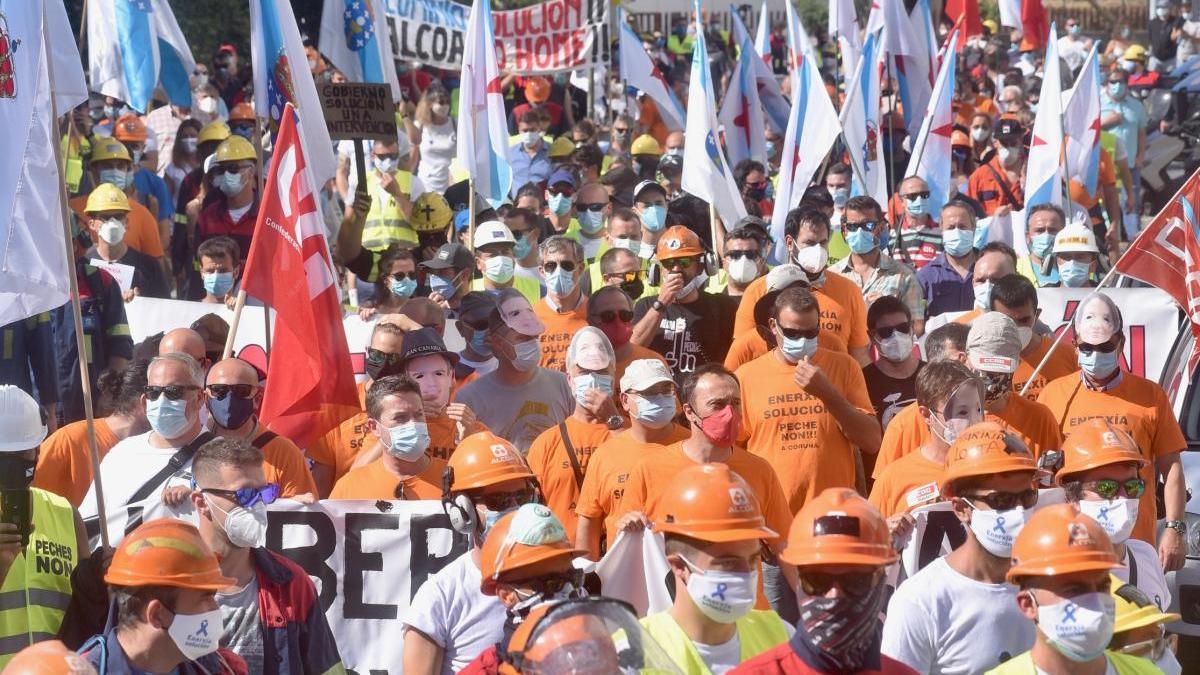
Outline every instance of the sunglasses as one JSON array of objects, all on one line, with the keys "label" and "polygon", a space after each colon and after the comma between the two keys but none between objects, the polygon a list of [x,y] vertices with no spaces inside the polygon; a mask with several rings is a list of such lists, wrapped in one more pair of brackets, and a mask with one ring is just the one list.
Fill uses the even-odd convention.
[{"label": "sunglasses", "polygon": [[853,232],[862,229],[867,229],[873,231],[877,225],[877,221],[871,220],[866,221],[853,222],[845,221],[843,223],[843,227],[846,232]]},{"label": "sunglasses", "polygon": [[925,191],[915,192],[903,195],[902,195],[904,199],[911,201],[917,198],[929,198],[931,192],[927,190]]},{"label": "sunglasses", "polygon": [[607,281],[618,281],[624,283],[631,283],[641,279],[641,271],[630,271],[632,272],[610,273],[604,275],[604,279]]},{"label": "sunglasses", "polygon": [[571,197],[574,191],[571,187],[556,187],[548,187],[547,190],[551,195]]},{"label": "sunglasses", "polygon": [[754,189],[766,189],[770,184],[766,181],[755,183],[747,183],[747,187]]},{"label": "sunglasses", "polygon": [[663,268],[669,271],[683,270],[688,269],[693,265],[694,261],[692,258],[686,257],[681,258],[674,258],[661,261],[660,264]]},{"label": "sunglasses", "polygon": [[368,361],[393,365],[399,364],[402,359],[400,354],[386,352],[373,348],[368,348],[366,357]]},{"label": "sunglasses", "polygon": [[547,274],[553,274],[559,268],[566,272],[571,273],[575,271],[577,264],[573,261],[568,260],[560,262],[550,261],[543,262],[542,267]]},{"label": "sunglasses", "polygon": [[1098,345],[1094,345],[1086,343],[1078,343],[1077,349],[1081,354],[1090,355],[1095,352],[1098,352],[1107,354],[1112,352],[1117,349],[1118,342],[1115,338],[1111,338],[1104,343]]},{"label": "sunglasses", "polygon": [[416,271],[402,272],[396,272],[389,276],[397,280],[409,279],[416,280],[418,279],[418,275]]},{"label": "sunglasses", "polygon": [[990,508],[997,511],[1010,510],[1020,506],[1026,509],[1032,508],[1037,504],[1038,494],[1037,489],[1031,488],[1030,489],[1018,492],[993,492],[981,495],[977,494],[964,496],[965,499],[984,503]]},{"label": "sunglasses", "polygon": [[199,489],[203,493],[215,494],[233,500],[244,508],[250,508],[259,503],[270,505],[278,499],[282,488],[277,484],[269,483],[261,487],[248,487],[232,490],[209,488]]},{"label": "sunglasses", "polygon": [[608,205],[605,203],[577,203],[576,208],[577,212],[583,211],[590,212],[600,212]]},{"label": "sunglasses", "polygon": [[889,326],[879,327],[875,329],[876,336],[881,340],[890,338],[895,333],[911,334],[912,329],[911,322],[905,322],[894,326]]},{"label": "sunglasses", "polygon": [[786,328],[779,325],[779,330],[784,337],[793,340],[802,339],[814,339],[819,335],[820,328],[816,327],[809,330]]},{"label": "sunglasses", "polygon": [[622,322],[627,323],[632,322],[634,314],[631,310],[604,310],[596,314],[601,323],[612,323],[618,319]]},{"label": "sunglasses", "polygon": [[248,167],[236,166],[218,166],[214,168],[214,172],[216,175],[229,174],[236,174]]},{"label": "sunglasses", "polygon": [[476,501],[489,510],[495,512],[505,511],[534,501],[535,494],[533,489],[526,488],[515,492],[508,492],[485,494],[478,497]]},{"label": "sunglasses", "polygon": [[398,160],[399,158],[398,153],[391,153],[387,154],[375,155],[375,158],[381,160]]},{"label": "sunglasses", "polygon": [[167,399],[175,401],[183,399],[189,391],[200,390],[200,387],[193,385],[181,385],[151,386],[149,385],[144,388],[143,392],[148,400],[153,401],[158,400],[160,395],[166,395]]},{"label": "sunglasses", "polygon": [[209,395],[218,400],[225,400],[231,392],[237,399],[250,399],[254,394],[256,389],[255,385],[245,384],[210,384],[207,388]]},{"label": "sunglasses", "polygon": [[805,594],[812,597],[825,596],[835,585],[848,595],[857,598],[865,597],[872,591],[876,583],[877,571],[840,574],[836,574],[811,570],[800,571],[800,585]]},{"label": "sunglasses", "polygon": [[1143,657],[1156,661],[1162,658],[1168,649],[1174,651],[1179,637],[1175,634],[1168,634],[1153,639],[1131,644],[1119,649],[1120,653]]},{"label": "sunglasses", "polygon": [[1146,481],[1140,477],[1121,481],[1114,479],[1102,479],[1082,483],[1082,488],[1095,493],[1107,500],[1114,499],[1123,493],[1126,497],[1133,499],[1141,498],[1146,489]]},{"label": "sunglasses", "polygon": [[726,257],[730,260],[738,260],[744,258],[754,261],[761,259],[761,251],[750,249],[752,250],[730,250],[726,252]]}]

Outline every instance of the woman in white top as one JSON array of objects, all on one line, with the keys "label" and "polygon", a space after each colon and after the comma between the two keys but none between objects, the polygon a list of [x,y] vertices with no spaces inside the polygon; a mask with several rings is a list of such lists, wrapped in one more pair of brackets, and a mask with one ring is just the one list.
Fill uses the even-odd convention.
[{"label": "woman in white top", "polygon": [[425,90],[414,114],[415,121],[406,126],[411,143],[419,152],[417,175],[428,190],[443,193],[450,183],[450,164],[456,153],[456,123],[450,116],[450,98],[446,89],[435,83]]},{"label": "woman in white top", "polygon": [[198,137],[201,127],[200,123],[194,119],[182,120],[176,133],[175,140],[172,146],[170,161],[162,175],[171,195],[173,204],[177,200],[180,187],[188,174],[199,166],[200,159],[197,153]]}]

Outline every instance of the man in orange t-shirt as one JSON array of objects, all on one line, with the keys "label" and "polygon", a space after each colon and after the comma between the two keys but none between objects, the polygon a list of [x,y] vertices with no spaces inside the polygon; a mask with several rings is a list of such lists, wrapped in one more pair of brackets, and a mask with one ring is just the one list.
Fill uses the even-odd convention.
[{"label": "man in orange t-shirt", "polygon": [[[1054,343],[1054,338],[1037,334],[1034,330],[1039,314],[1037,290],[1029,279],[1019,274],[1014,274],[995,280],[990,299],[991,309],[1006,315],[1016,323],[1022,342],[1021,359],[1013,379],[1013,391],[1019,394]],[[1035,401],[1047,382],[1078,371],[1076,351],[1063,340],[1056,345],[1052,354],[1024,395],[1027,399]]]},{"label": "man in orange t-shirt", "polygon": [[[799,264],[819,299],[821,331],[835,334],[845,344],[849,353],[861,366],[870,363],[870,342],[866,327],[866,304],[858,287],[853,281],[826,269],[828,261],[829,222],[822,212],[809,208],[797,208],[788,214],[785,224],[785,239],[789,254],[789,263]],[[769,291],[767,277],[761,277],[750,284],[743,296],[737,310],[733,334],[738,337],[755,328],[754,304]]]},{"label": "man in orange t-shirt", "polygon": [[878,451],[882,433],[871,404],[861,368],[847,355],[822,349],[817,345],[821,324],[817,300],[807,288],[792,287],[781,292],[774,301],[770,325],[778,348],[741,367],[736,373],[741,384],[743,428],[748,435],[747,450],[767,460],[776,471],[792,512],[798,512],[805,502],[829,487],[855,487],[855,464],[854,446],[871,455]]},{"label": "man in orange t-shirt", "polygon": [[[1186,448],[1186,442],[1166,393],[1155,383],[1119,367],[1125,344],[1121,312],[1112,300],[1102,293],[1094,293],[1081,302],[1074,316],[1074,338],[1082,372],[1052,380],[1042,391],[1038,401],[1049,407],[1066,435],[1091,419],[1102,418],[1130,434],[1149,463],[1139,473],[1149,487],[1161,476],[1164,482],[1164,510],[1167,523],[1157,547],[1165,572],[1177,569],[1183,564],[1183,517],[1186,498],[1186,487],[1179,453]],[[1157,507],[1154,490],[1147,489],[1141,498],[1138,517],[1131,536],[1154,545]]]},{"label": "man in orange t-shirt", "polygon": [[345,499],[389,500],[394,499],[423,500],[441,499],[444,461],[427,455],[430,439],[425,425],[420,385],[410,377],[402,374],[381,378],[372,384],[367,396],[368,438],[382,447],[381,456],[373,462],[348,472],[335,484],[329,499]]},{"label": "man in orange t-shirt", "polygon": [[661,359],[641,359],[631,362],[620,381],[620,403],[630,422],[629,429],[614,434],[597,446],[589,462],[575,510],[578,520],[575,536],[575,547],[588,551],[589,559],[598,560],[603,553],[602,537],[610,547],[621,532],[630,527],[639,527],[644,524],[639,516],[617,518],[631,470],[645,456],[688,437],[690,431],[672,422],[677,411],[675,385],[670,371]]},{"label": "man in orange t-shirt", "polygon": [[530,467],[538,478],[546,503],[571,534],[576,531],[576,509],[578,499],[594,450],[625,423],[613,402],[613,377],[615,356],[608,340],[598,328],[587,326],[577,332],[571,342],[566,356],[568,379],[575,398],[574,412],[559,424],[543,431],[533,442],[526,456]]},{"label": "man in orange t-shirt", "polygon": [[565,236],[552,236],[540,243],[541,276],[546,285],[546,295],[534,305],[534,313],[546,327],[539,339],[542,353],[539,365],[550,370],[565,371],[565,355],[574,334],[587,325],[587,299],[583,294],[580,284],[585,268],[584,250],[578,242]]}]

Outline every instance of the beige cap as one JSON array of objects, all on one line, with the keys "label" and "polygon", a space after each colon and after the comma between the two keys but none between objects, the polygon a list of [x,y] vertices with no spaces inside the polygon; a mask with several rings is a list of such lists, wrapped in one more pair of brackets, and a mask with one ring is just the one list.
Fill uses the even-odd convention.
[{"label": "beige cap", "polygon": [[630,362],[621,378],[620,385],[621,391],[641,392],[659,383],[666,382],[674,382],[671,374],[665,364],[659,359],[640,359]]},{"label": "beige cap", "polygon": [[966,345],[969,364],[977,371],[1010,374],[1015,373],[1020,362],[1021,341],[1016,324],[1011,318],[999,312],[987,312],[974,320],[971,325]]},{"label": "beige cap", "polygon": [[767,293],[782,290],[789,287],[798,282],[803,282],[805,286],[809,286],[809,281],[808,276],[802,268],[794,264],[788,263],[774,267],[766,276]]}]

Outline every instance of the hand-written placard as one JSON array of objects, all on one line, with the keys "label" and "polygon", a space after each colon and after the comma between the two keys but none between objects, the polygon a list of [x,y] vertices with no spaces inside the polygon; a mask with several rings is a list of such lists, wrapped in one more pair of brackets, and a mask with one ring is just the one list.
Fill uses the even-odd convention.
[{"label": "hand-written placard", "polygon": [[318,90],[330,135],[333,140],[354,139],[395,141],[397,137],[397,128],[390,88],[382,84],[354,83],[324,84]]}]

